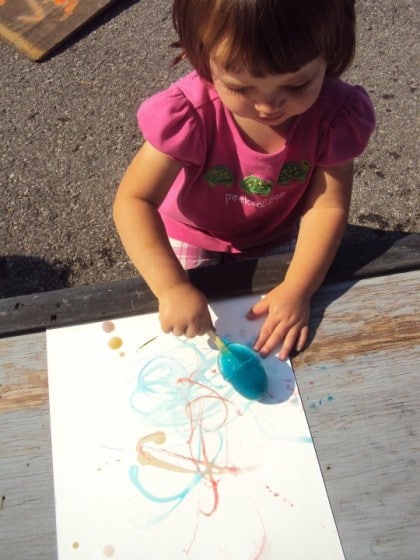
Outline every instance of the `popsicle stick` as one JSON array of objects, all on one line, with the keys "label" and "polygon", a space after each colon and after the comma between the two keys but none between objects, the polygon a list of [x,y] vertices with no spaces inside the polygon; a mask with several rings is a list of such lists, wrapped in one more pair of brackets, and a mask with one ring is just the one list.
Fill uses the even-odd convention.
[{"label": "popsicle stick", "polygon": [[207,334],[212,341],[217,347],[221,352],[229,352],[229,348],[227,346],[223,341],[217,334],[215,330],[216,329],[208,329]]}]

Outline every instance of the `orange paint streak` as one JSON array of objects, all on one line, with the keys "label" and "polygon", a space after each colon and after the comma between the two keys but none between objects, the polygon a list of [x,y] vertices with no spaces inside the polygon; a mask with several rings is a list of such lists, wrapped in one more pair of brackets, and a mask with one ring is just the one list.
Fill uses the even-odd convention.
[{"label": "orange paint streak", "polygon": [[78,4],[79,0],[53,0],[53,3],[55,6],[62,7],[65,15],[65,17],[67,17],[73,13]]},{"label": "orange paint streak", "polygon": [[196,407],[198,403],[203,403],[208,399],[216,399],[223,405],[224,411],[224,417],[218,426],[212,429],[215,431],[224,425],[228,418],[228,404],[234,404],[220,395],[217,391],[205,385],[190,378],[178,378],[177,383],[187,383],[191,385],[201,387],[207,391],[207,395],[200,396],[187,403],[186,407],[186,411],[190,419],[191,431],[189,440],[190,450],[192,445],[193,437],[197,428],[199,431],[199,435],[204,461],[199,462],[205,465],[205,473],[211,485],[213,498],[213,505],[208,512],[201,510],[204,515],[211,516],[217,509],[219,502],[218,486],[219,482],[213,475],[228,471],[238,473],[239,469],[235,467],[220,467],[212,463],[207,456],[206,443],[203,431],[203,413],[204,405],[200,410],[199,416],[195,417],[193,413],[193,407]]},{"label": "orange paint streak", "polygon": [[211,516],[216,510],[219,502],[218,485],[218,481],[216,481],[213,475],[213,471],[212,466],[207,457],[205,442],[204,438],[202,436],[202,445],[203,455],[206,461],[207,469],[207,473],[209,477],[212,488],[213,496],[213,506],[209,512],[205,512],[201,510],[202,513],[207,516]]},{"label": "orange paint streak", "polygon": [[[225,411],[223,420],[220,421],[220,425],[216,429],[224,425],[228,418],[228,404],[233,404],[231,401],[223,397],[215,390],[205,385],[190,378],[179,378],[177,381],[178,384],[182,383],[186,383],[200,387],[205,389],[208,393],[207,395],[203,395],[198,397],[187,403],[186,407],[186,411],[190,419],[191,427],[191,434],[189,440],[190,444],[193,438],[194,428],[193,414],[192,407],[199,402],[208,399],[216,399],[223,404],[224,410]],[[201,421],[200,425],[202,428],[202,413],[201,411],[200,420]]]}]

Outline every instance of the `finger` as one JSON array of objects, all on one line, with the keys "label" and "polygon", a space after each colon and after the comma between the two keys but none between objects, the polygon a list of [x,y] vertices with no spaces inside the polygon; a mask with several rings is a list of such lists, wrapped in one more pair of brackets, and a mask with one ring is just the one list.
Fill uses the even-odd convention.
[{"label": "finger", "polygon": [[210,318],[207,318],[209,319],[201,323],[197,330],[197,334],[201,336],[206,334],[208,330],[213,329],[214,331],[214,327],[212,322]]},{"label": "finger", "polygon": [[172,320],[170,314],[159,308],[159,319],[162,331],[167,334],[168,333],[172,332],[174,325]]},{"label": "finger", "polygon": [[267,339],[265,343],[262,347],[259,354],[263,357],[267,356],[275,350],[279,348],[279,346],[284,344],[284,336],[274,331],[271,336]]},{"label": "finger", "polygon": [[251,320],[259,317],[262,315],[266,314],[268,311],[268,306],[267,302],[263,299],[258,302],[250,309],[246,315],[246,318]]},{"label": "finger", "polygon": [[186,335],[188,329],[188,325],[184,325],[180,324],[182,325],[176,325],[173,327],[172,332],[174,335],[179,337],[180,336]]},{"label": "finger", "polygon": [[298,338],[298,340],[296,346],[296,351],[301,352],[304,348],[307,342],[309,334],[309,329],[306,325],[305,327],[303,327]]},{"label": "finger", "polygon": [[263,325],[255,342],[253,347],[255,351],[260,352],[262,352],[263,349],[268,340],[272,333],[272,329],[267,328]]},{"label": "finger", "polygon": [[200,316],[190,322],[187,327],[184,334],[189,338],[193,338],[196,336],[204,335],[209,329],[214,328],[209,314],[205,312],[204,317],[200,315]]},{"label": "finger", "polygon": [[288,359],[297,342],[299,339],[301,331],[295,329],[291,329],[284,339],[282,345],[281,350],[278,355],[279,359],[283,361]]},{"label": "finger", "polygon": [[184,334],[189,338],[193,338],[197,336],[205,333],[205,331],[203,332],[202,328],[198,322],[191,322],[187,327]]},{"label": "finger", "polygon": [[161,320],[161,328],[164,333],[167,334],[171,332],[172,332],[173,329],[172,324],[169,323]]},{"label": "finger", "polygon": [[254,346],[255,350],[260,352],[262,356],[266,356],[276,348],[283,340],[287,333],[287,325],[282,325],[267,319],[262,327],[258,338]]},{"label": "finger", "polygon": [[189,325],[186,329],[183,334],[188,338],[194,338],[198,333],[197,328],[193,325]]}]

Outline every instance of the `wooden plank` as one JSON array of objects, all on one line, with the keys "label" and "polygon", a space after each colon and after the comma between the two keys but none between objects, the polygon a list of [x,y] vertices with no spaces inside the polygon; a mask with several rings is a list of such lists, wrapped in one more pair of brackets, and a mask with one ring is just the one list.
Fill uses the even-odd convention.
[{"label": "wooden plank", "polygon": [[[147,286],[140,277],[130,280],[125,280],[78,288],[66,289],[0,300],[0,336],[9,336],[15,334],[34,331],[56,326],[62,326],[100,320],[105,317],[110,318],[121,317],[157,310],[157,302]],[[420,235],[414,234],[396,239],[361,245],[343,246],[339,251],[325,283],[354,278],[361,278],[420,268]],[[212,300],[224,297],[234,297],[246,294],[266,292],[282,280],[290,263],[291,255],[281,255],[259,259],[203,268],[189,271],[190,279]]]},{"label": "wooden plank", "polygon": [[31,59],[37,61],[41,60],[49,53],[77,30],[108,6],[112,4],[115,0],[0,0],[0,35],[2,39],[10,43],[26,56]]},{"label": "wooden plank", "polygon": [[0,412],[27,409],[48,408],[48,385],[45,349],[45,340],[42,333],[37,333],[33,337],[26,335],[0,339]]},{"label": "wooden plank", "polygon": [[52,559],[56,558],[56,541],[54,499],[47,380],[46,348],[44,332],[0,340],[0,495],[2,499],[0,507],[0,557],[4,560],[27,560]]},{"label": "wooden plank", "polygon": [[292,360],[315,445],[347,560],[366,560],[377,558],[384,560],[417,560],[420,543],[418,524],[420,517],[420,487],[418,481],[420,412],[418,407],[420,359],[420,272],[403,274],[333,285],[322,289],[314,299],[313,317],[311,323],[312,341],[308,349]]}]

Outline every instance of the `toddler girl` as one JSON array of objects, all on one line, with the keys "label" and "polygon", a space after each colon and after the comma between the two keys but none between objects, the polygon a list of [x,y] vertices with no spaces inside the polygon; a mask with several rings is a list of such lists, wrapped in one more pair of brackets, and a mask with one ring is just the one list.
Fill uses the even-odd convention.
[{"label": "toddler girl", "polygon": [[285,359],[293,349],[300,351],[307,341],[310,299],[323,281],[335,255],[347,222],[350,203],[354,158],[363,152],[374,126],[374,111],[365,90],[338,80],[354,57],[354,0],[174,0],[173,19],[179,38],[180,57],[189,59],[194,71],[140,105],[138,123],[146,141],[123,176],[114,204],[115,223],[125,250],[158,299],[162,331],[190,337],[205,333],[212,325],[205,295],[189,282],[185,269],[237,258],[261,256],[294,249],[293,257],[285,278],[248,312],[247,319],[266,316],[254,347],[264,357],[281,343],[280,359]]}]

